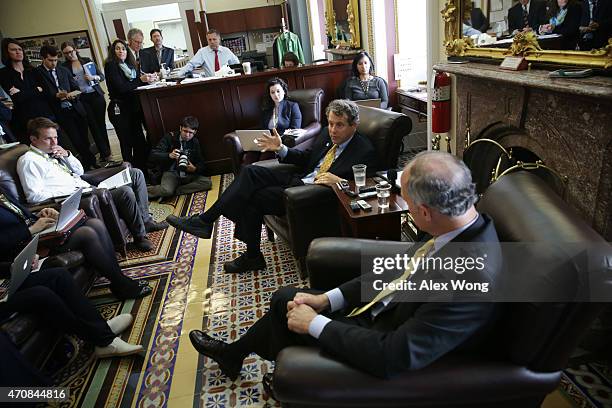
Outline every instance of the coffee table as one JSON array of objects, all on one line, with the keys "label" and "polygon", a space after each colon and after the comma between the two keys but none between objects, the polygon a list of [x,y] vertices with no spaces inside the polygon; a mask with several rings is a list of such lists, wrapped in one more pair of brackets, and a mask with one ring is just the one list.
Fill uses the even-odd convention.
[{"label": "coffee table", "polygon": [[[350,197],[334,184],[333,189],[338,199],[338,210],[342,220],[342,230],[343,236],[359,238],[390,240],[400,241],[401,237],[401,213],[408,213],[408,206],[399,193],[392,192],[389,198],[389,208],[378,208],[378,200],[376,196],[364,199],[368,204],[372,206],[372,210],[367,212],[361,209],[357,211],[353,211],[350,207],[350,201],[359,199]],[[366,179],[366,186],[373,186],[376,184],[371,178]],[[354,191],[354,181],[349,181],[349,187]]]}]

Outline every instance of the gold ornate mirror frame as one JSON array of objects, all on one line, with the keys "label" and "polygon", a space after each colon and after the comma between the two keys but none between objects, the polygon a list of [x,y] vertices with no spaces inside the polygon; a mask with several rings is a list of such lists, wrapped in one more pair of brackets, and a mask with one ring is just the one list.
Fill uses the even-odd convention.
[{"label": "gold ornate mirror frame", "polygon": [[465,19],[460,16],[469,16],[471,11],[471,0],[447,0],[444,8],[441,12],[445,25],[445,39],[444,44],[448,56],[489,58],[501,60],[508,56],[523,56],[528,62],[556,64],[608,69],[612,69],[612,38],[608,40],[608,45],[601,49],[586,51],[542,50],[534,33],[519,34],[515,36],[512,46],[506,49],[500,48],[475,47],[471,38],[462,38],[462,23]]},{"label": "gold ornate mirror frame", "polygon": [[347,0],[347,5],[348,25],[351,39],[348,41],[340,41],[335,37],[336,29],[336,15],[334,9],[334,0],[326,0],[325,4],[326,8],[325,12],[326,24],[326,32],[332,39],[332,44],[335,46],[354,48],[360,48],[360,36],[359,13],[359,0]]}]

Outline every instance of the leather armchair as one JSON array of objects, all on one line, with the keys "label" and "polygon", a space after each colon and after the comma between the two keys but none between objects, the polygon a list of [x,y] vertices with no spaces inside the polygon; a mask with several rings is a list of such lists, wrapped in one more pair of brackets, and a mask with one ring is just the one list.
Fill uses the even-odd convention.
[{"label": "leather armchair", "polygon": [[[119,250],[125,255],[126,251],[127,238],[129,231],[124,221],[120,219],[110,194],[106,189],[96,189],[94,194],[84,195],[79,206],[89,217],[103,219],[115,246]],[[29,147],[23,143],[7,150],[0,152],[0,187],[11,194],[21,202],[26,203],[25,195],[17,173],[17,160],[28,151]],[[91,184],[97,184],[101,181],[129,166],[129,162],[113,168],[93,170],[84,174],[82,178]],[[51,199],[35,205],[28,205],[29,210],[36,211],[45,207],[59,208],[59,204]]]},{"label": "leather armchair", "polygon": [[[316,348],[288,347],[281,352],[277,359],[273,382],[275,397],[286,407],[324,407],[351,406],[368,407],[391,406],[414,407],[539,407],[546,395],[556,388],[572,351],[587,328],[603,307],[601,303],[510,303],[502,305],[500,316],[492,331],[489,345],[477,356],[451,352],[428,367],[385,380],[368,375],[332,358]],[[505,176],[488,188],[478,206],[480,211],[489,214],[494,220],[501,242],[589,242],[610,246],[581,219],[551,190],[537,177],[525,171]],[[410,244],[350,239],[322,238],[312,243],[307,260],[313,287],[325,290],[332,288],[360,273],[360,248],[393,250]],[[556,261],[563,260],[563,271],[575,272],[584,266],[558,251]],[[612,247],[605,253],[609,265],[612,258]]]},{"label": "leather armchair", "polygon": [[[0,324],[0,328],[12,341],[20,352],[35,367],[41,367],[48,357],[49,353],[62,336],[62,332],[44,325],[39,316],[31,314],[16,314]],[[82,253],[77,251],[71,251],[48,258],[45,262],[45,268],[57,267],[62,266],[68,269],[72,274],[78,287],[86,293],[93,284],[96,274],[94,269],[86,267]]]},{"label": "leather armchair", "polygon": [[[289,147],[295,147],[301,150],[304,150],[310,147],[320,132],[321,128],[321,114],[323,93],[322,89],[317,88],[315,89],[301,89],[291,91],[289,99],[298,102],[302,116],[302,127],[306,132],[300,136],[296,138],[287,136],[283,137],[283,143]],[[252,163],[251,159],[245,155],[238,137],[234,131],[224,136],[224,140],[230,148],[234,175],[239,173],[242,167]]]},{"label": "leather armchair", "polygon": [[[341,236],[341,229],[337,198],[330,188],[317,185],[302,186],[285,189],[286,212],[284,216],[265,215],[264,219],[267,229],[269,239],[274,240],[274,233],[290,244],[293,255],[297,260],[301,275],[306,277],[307,271],[305,260],[309,245],[314,238]],[[398,160],[402,138],[412,130],[412,122],[410,118],[403,114],[367,107],[360,107],[360,122],[357,131],[370,139],[376,149],[378,169],[368,169],[371,174],[376,170],[396,168]],[[257,162],[256,164],[274,167],[279,166],[278,161]]]}]

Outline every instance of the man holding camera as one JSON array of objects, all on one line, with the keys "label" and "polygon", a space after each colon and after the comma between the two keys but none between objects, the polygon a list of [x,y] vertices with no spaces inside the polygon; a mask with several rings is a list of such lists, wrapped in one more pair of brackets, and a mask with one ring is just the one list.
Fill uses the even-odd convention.
[{"label": "man holding camera", "polygon": [[150,159],[159,166],[162,172],[161,184],[148,187],[149,198],[167,197],[209,190],[212,185],[210,178],[203,175],[204,171],[204,164],[198,139],[194,137],[197,132],[199,125],[198,119],[192,116],[187,116],[181,120],[179,132],[171,132],[165,135],[151,152]]}]

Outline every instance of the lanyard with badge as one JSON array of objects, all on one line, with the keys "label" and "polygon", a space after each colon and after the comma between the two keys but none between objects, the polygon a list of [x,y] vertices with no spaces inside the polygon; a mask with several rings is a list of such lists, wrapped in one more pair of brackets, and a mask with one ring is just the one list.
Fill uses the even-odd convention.
[{"label": "lanyard with badge", "polygon": [[40,151],[33,149],[32,150],[31,146],[29,150],[38,155],[42,157],[47,161],[59,167],[61,170],[74,177],[77,177],[73,171],[64,163],[60,162],[59,159],[50,157],[49,155],[45,153],[41,153]]}]

